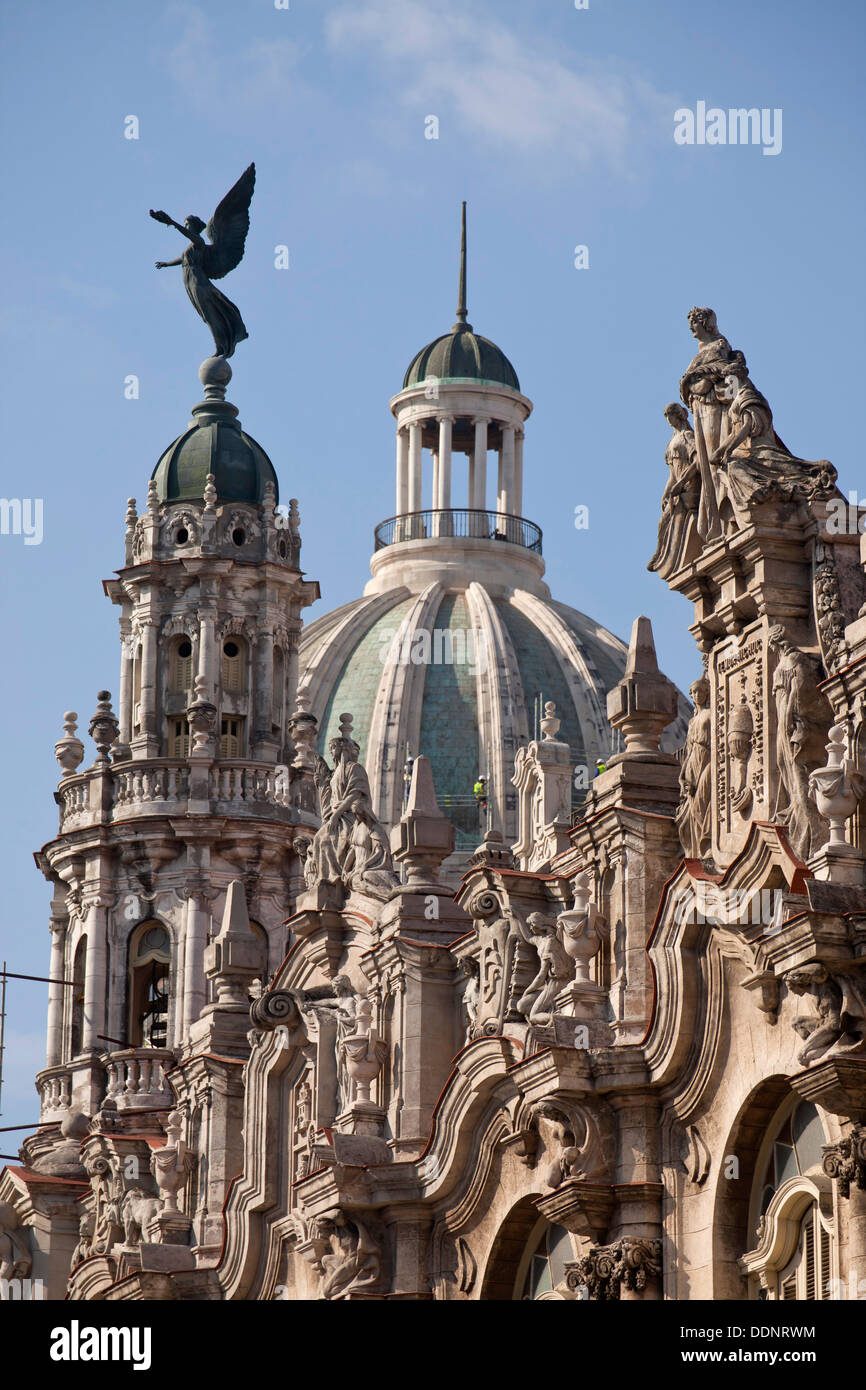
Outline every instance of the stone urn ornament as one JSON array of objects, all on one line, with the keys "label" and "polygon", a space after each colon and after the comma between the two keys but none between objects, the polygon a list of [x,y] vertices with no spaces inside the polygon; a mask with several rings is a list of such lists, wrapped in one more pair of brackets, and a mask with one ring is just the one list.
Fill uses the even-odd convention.
[{"label": "stone urn ornament", "polygon": [[579,874],[574,883],[574,907],[558,916],[564,950],[575,962],[575,984],[590,983],[589,966],[600,949],[602,938],[601,915],[591,900],[591,886],[587,874]]},{"label": "stone urn ornament", "polygon": [[826,748],[828,759],[825,767],[814,770],[809,776],[809,790],[820,814],[829,823],[830,835],[826,849],[835,853],[856,854],[856,849],[845,839],[845,823],[854,813],[866,793],[866,777],[857,771],[854,762],[846,756],[848,730],[846,724],[840,723],[830,727]]}]

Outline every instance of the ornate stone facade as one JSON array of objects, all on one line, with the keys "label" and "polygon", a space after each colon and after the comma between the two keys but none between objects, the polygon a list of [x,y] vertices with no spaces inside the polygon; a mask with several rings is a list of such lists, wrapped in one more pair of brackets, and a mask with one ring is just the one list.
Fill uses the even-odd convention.
[{"label": "ornate stone facade", "polygon": [[[48,1066],[37,1077],[45,1123],[0,1178],[0,1271],[45,1278],[52,1298],[375,1301],[828,1299],[866,1288],[866,544],[829,528],[836,469],[792,456],[776,436],[771,411],[708,308],[688,316],[700,346],[667,413],[673,431],[654,571],[692,602],[699,661],[690,723],[658,664],[649,619],[637,618],[619,678],[606,693],[608,754],[576,815],[570,802],[576,758],[549,700],[536,737],[511,749],[514,833],[492,816],[456,887],[441,870],[455,844],[422,746],[394,815],[383,815],[349,715],[328,714],[321,757],[309,688],[298,693],[294,654],[303,608],[317,591],[297,570],[297,509],[288,544],[275,525],[273,481],[248,500],[221,498],[212,474],[199,497],[181,496],[161,463],[142,518],[129,508],[127,567],[106,587],[121,611],[123,666],[118,715],[103,691],[90,727],[97,758],[89,770],[72,712],[59,742],[61,831],[38,858],[52,886],[52,976],[77,986],[50,994]],[[512,441],[505,440],[504,513],[518,494]],[[398,403],[401,421],[424,386],[412,378]],[[220,417],[217,384],[209,380],[209,413]],[[415,478],[401,451],[399,486]],[[440,449],[453,439],[444,413]]]}]

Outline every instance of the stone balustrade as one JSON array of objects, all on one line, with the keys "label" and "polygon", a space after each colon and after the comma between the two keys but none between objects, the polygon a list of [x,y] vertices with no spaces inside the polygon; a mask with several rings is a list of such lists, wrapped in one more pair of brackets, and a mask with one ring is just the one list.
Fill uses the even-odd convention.
[{"label": "stone balustrade", "polygon": [[179,762],[150,762],[117,765],[114,771],[115,790],[114,809],[139,808],[142,804],[155,802],[177,804],[186,800],[188,795],[189,777],[189,767]]},{"label": "stone balustrade", "polygon": [[40,1097],[40,1118],[42,1122],[62,1119],[70,1108],[72,1099],[72,1068],[66,1065],[61,1065],[44,1069],[38,1074],[36,1082]]},{"label": "stone balustrade", "polygon": [[153,1048],[130,1048],[105,1055],[103,1059],[107,1074],[106,1099],[115,1102],[119,1111],[139,1109],[170,1109],[175,1104],[171,1090],[165,1078],[165,1073],[175,1063],[175,1053],[169,1049]]},{"label": "stone balustrade", "polygon": [[211,784],[210,793],[213,800],[221,805],[233,805],[263,802],[288,808],[291,804],[288,781],[285,769],[281,773],[275,768],[253,763],[218,763],[211,771]]},{"label": "stone balustrade", "polygon": [[[110,815],[112,820],[125,820],[145,813],[184,813],[189,796],[191,766],[182,760],[146,759],[115,764],[107,774],[100,769],[63,779],[56,796],[60,809],[60,829],[65,832],[98,819],[100,812],[92,803],[91,787],[95,778],[107,775],[111,782]],[[251,762],[218,763],[211,768],[209,793],[212,800],[224,807],[255,804],[291,809],[288,768]]]}]

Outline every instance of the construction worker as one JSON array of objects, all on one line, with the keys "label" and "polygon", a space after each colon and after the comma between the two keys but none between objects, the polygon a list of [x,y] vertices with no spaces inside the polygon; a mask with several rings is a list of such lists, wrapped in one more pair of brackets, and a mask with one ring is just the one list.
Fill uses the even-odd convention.
[{"label": "construction worker", "polygon": [[595,777],[597,777],[606,771],[606,765],[604,761],[599,758],[596,762]]},{"label": "construction worker", "polygon": [[474,784],[473,791],[477,802],[482,809],[487,810],[487,778],[479,776]]}]

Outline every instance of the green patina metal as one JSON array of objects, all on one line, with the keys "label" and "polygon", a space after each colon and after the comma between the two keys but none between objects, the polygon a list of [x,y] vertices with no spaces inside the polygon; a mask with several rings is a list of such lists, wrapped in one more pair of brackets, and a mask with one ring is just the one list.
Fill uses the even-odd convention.
[{"label": "green patina metal", "polygon": [[278,481],[273,465],[262,447],[233,420],[221,420],[195,424],[171,444],[161,457],[152,474],[160,502],[201,500],[209,472],[214,476],[219,501],[262,502],[266,483],[272,483],[278,501]]},{"label": "green patina metal", "polygon": [[378,617],[369,628],[358,634],[358,640],[347,658],[333,687],[319,727],[319,752],[327,758],[327,742],[339,732],[339,715],[344,712],[352,713],[354,721],[353,735],[360,748],[360,761],[366,764],[366,753],[373,712],[388,650],[388,638],[397,633],[404,618],[414,605],[415,599],[409,598],[397,604]]},{"label": "green patina metal", "polygon": [[[422,753],[430,759],[438,803],[458,832],[479,839],[481,833],[478,807],[473,796],[473,787],[478,775],[488,770],[478,762],[483,753],[479,748],[476,686],[477,660],[433,661],[426,665],[419,748],[411,751]],[[456,651],[474,658],[477,654],[472,647],[464,646],[465,635],[472,631],[472,621],[464,594],[445,595],[435,618],[434,630],[459,635]],[[438,650],[442,654],[445,646],[440,642]],[[435,645],[432,650],[434,658],[438,649]]]}]

